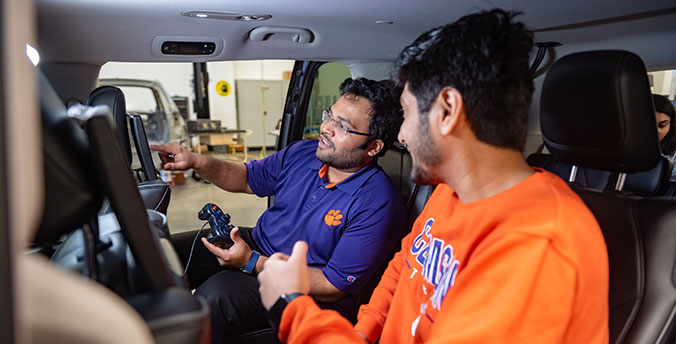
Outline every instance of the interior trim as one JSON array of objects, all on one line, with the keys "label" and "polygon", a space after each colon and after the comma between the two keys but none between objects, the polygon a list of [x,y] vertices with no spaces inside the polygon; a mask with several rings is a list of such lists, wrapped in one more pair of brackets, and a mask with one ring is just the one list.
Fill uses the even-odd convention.
[{"label": "interior trim", "polygon": [[565,30],[609,24],[634,20],[649,18],[676,13],[676,7],[675,7],[645,12],[637,13],[629,15],[612,17],[604,19],[595,20],[576,23],[564,25],[548,27],[540,29],[533,30],[534,33],[543,32]]},{"label": "interior trim", "polygon": [[[0,31],[0,91],[0,125],[0,276],[4,276],[0,279],[0,333],[2,333],[3,341],[10,343],[15,343],[15,329],[13,293],[13,277],[12,254],[10,231],[10,222],[8,204],[8,189],[7,180],[8,176],[7,169],[7,150],[8,145],[6,141],[8,139],[6,123],[6,118],[5,93],[7,89],[5,77],[5,65],[6,59],[4,46],[5,42],[4,36],[6,29],[4,25]],[[4,20],[5,10],[5,1],[0,1],[0,22],[7,23]]]}]

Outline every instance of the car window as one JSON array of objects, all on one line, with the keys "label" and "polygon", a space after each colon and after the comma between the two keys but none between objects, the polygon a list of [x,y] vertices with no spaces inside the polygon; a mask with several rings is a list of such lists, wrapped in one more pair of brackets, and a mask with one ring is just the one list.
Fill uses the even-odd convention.
[{"label": "car window", "polygon": [[160,108],[154,93],[153,90],[147,87],[120,86],[120,89],[125,93],[127,111],[133,113],[142,113],[147,114],[157,112]]},{"label": "car window", "polygon": [[[206,89],[200,89],[200,95],[205,96],[208,118],[199,118],[195,104],[195,66],[191,63],[135,63],[109,62],[102,66],[99,75],[99,84],[119,87],[125,94],[127,112],[139,114],[142,118],[149,141],[154,144],[178,141],[191,150],[223,160],[249,161],[263,158],[275,152],[279,131],[277,124],[281,119],[294,62],[290,60],[253,60],[249,61],[223,61],[206,63]],[[250,195],[225,193],[212,184],[208,184],[195,172],[162,171],[159,159],[153,154],[156,167],[166,181],[174,184],[167,219],[170,228],[183,230],[199,228],[202,224],[195,214],[206,203],[214,203],[233,216],[233,222],[240,226],[253,226],[266,207],[266,200]],[[186,115],[184,119],[174,102],[174,98],[183,99]],[[132,148],[132,168],[138,168],[136,153]]]},{"label": "car window", "polygon": [[351,77],[351,72],[343,63],[325,63],[319,68],[315,77],[309,102],[308,107],[303,135],[303,139],[317,139],[319,135],[319,128],[322,122],[322,111],[329,108],[340,96],[339,85],[347,78]]},{"label": "car window", "polygon": [[668,97],[672,102],[675,100],[676,90],[676,70],[664,70],[660,71],[656,71],[648,73],[652,93],[663,95]]}]

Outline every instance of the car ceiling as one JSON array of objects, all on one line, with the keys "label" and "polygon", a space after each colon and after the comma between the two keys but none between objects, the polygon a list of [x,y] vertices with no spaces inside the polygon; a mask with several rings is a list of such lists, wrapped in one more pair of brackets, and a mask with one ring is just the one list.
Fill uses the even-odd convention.
[{"label": "car ceiling", "polygon": [[[235,0],[37,0],[39,42],[38,47],[43,60],[51,62],[75,62],[99,64],[109,61],[213,61],[255,59],[292,59],[374,61],[392,61],[403,47],[411,42],[421,33],[431,28],[451,22],[467,13],[497,7],[524,12],[520,19],[536,32],[536,41],[557,41],[562,43],[561,52],[589,49],[611,48],[632,50],[642,56],[650,67],[676,66],[676,3],[672,0],[570,0],[566,1],[498,0],[489,1],[433,0],[418,1],[404,0],[293,0],[281,1]],[[222,53],[206,58],[193,58],[155,55],[151,50],[152,41],[159,36],[180,36],[218,38],[224,43]],[[305,28],[313,32],[312,43],[296,43],[280,34],[263,41],[249,41],[249,31],[260,26]],[[271,19],[258,22],[233,21],[182,16],[182,12],[189,10],[272,15]],[[391,21],[393,24],[376,24],[376,21]]]}]

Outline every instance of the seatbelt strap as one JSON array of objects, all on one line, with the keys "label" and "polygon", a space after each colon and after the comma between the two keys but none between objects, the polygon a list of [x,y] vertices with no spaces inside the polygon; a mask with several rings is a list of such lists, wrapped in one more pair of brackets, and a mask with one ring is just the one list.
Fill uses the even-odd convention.
[{"label": "seatbelt strap", "polygon": [[537,154],[541,154],[543,151],[545,147],[545,143],[543,142],[538,148],[536,151]]}]

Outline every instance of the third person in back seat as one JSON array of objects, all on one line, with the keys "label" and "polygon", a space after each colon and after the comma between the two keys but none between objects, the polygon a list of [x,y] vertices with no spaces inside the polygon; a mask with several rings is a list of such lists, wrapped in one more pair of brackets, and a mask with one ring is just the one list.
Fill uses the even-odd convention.
[{"label": "third person in back seat", "polygon": [[[658,136],[662,155],[674,162],[676,159],[676,125],[674,122],[674,118],[676,115],[676,110],[673,104],[666,96],[654,94],[652,96],[655,109],[655,113],[657,126]],[[676,164],[671,173],[671,180],[676,180]]]},{"label": "third person in back seat", "polygon": [[280,341],[292,343],[380,342],[385,343],[608,343],[608,261],[604,239],[595,218],[579,197],[558,177],[546,171],[529,167],[521,154],[526,139],[528,111],[534,86],[528,72],[529,53],[532,48],[532,34],[507,11],[494,10],[465,16],[454,23],[428,31],[403,50],[398,59],[398,81],[406,87],[400,99],[404,109],[404,120],[399,135],[400,142],[407,144],[414,164],[411,174],[414,181],[421,184],[439,184],[384,274],[369,303],[361,308],[356,326],[330,312],[319,310],[307,293],[306,244],[296,243],[291,257],[278,253],[269,259],[259,277],[262,302],[268,308],[271,322],[278,324]]}]

